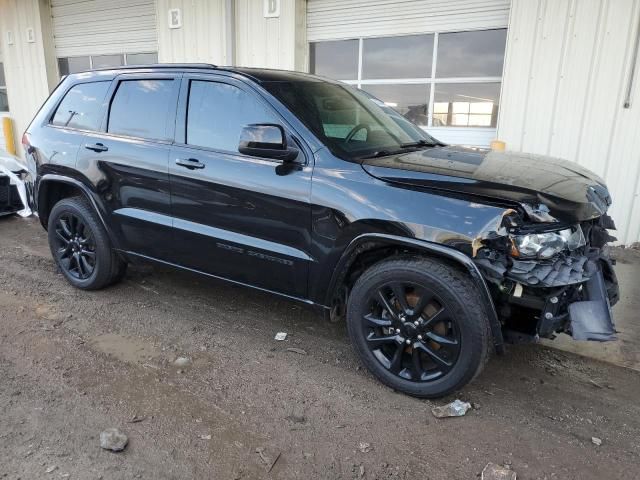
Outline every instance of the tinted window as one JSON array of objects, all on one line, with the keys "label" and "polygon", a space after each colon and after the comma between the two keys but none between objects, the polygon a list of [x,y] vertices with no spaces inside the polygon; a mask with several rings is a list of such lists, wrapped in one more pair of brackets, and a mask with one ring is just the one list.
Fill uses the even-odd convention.
[{"label": "tinted window", "polygon": [[133,80],[121,81],[111,105],[107,132],[124,135],[152,139],[168,139],[167,131],[168,119],[173,117],[172,112],[176,107],[173,94],[174,80]]},{"label": "tinted window", "polygon": [[190,87],[187,123],[187,144],[234,152],[237,152],[241,130],[246,125],[257,123],[277,123],[275,117],[255,98],[238,88],[228,84],[204,81],[191,81]]},{"label": "tinted window", "polygon": [[463,77],[476,77],[491,76],[500,77],[502,73],[506,38],[506,30],[494,30],[448,33],[439,34],[436,74],[438,78]]},{"label": "tinted window", "polygon": [[87,130],[97,130],[103,117],[105,105],[104,99],[111,82],[95,82],[93,83],[85,83],[76,85],[69,90],[62,101],[59,105],[51,122],[54,125]]},{"label": "tinted window", "polygon": [[343,84],[312,81],[300,81],[290,82],[263,82],[264,87],[286,105],[334,154],[349,160],[356,160],[382,154],[389,154],[409,151],[413,143],[424,140],[430,142],[427,136],[419,132],[417,127],[412,127],[399,114],[382,103],[359,90]]},{"label": "tinted window", "polygon": [[409,120],[417,125],[424,126],[428,125],[428,113],[427,108],[429,101],[429,90],[430,86],[425,84],[420,85],[394,84],[386,84],[382,85],[363,85],[362,89],[384,102],[386,106],[391,107]]},{"label": "tinted window", "polygon": [[345,41],[334,41],[315,43],[310,44],[310,68],[312,73],[340,80],[358,79],[358,40],[347,40]]},{"label": "tinted window", "polygon": [[434,35],[411,35],[413,36],[390,37],[363,39],[362,79],[402,78],[423,78],[431,76]]}]

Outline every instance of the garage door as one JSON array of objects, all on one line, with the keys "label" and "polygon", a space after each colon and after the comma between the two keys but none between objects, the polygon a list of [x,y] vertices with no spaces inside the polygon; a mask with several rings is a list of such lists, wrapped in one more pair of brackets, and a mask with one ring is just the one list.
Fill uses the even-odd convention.
[{"label": "garage door", "polygon": [[51,8],[55,48],[59,63],[61,75],[90,68],[106,67],[127,64],[151,63],[157,61],[157,41],[155,4],[154,0],[51,0]]},{"label": "garage door", "polygon": [[307,13],[310,71],[355,85],[378,98],[439,139],[447,143],[486,147],[495,138],[510,4],[510,0],[309,0]]}]

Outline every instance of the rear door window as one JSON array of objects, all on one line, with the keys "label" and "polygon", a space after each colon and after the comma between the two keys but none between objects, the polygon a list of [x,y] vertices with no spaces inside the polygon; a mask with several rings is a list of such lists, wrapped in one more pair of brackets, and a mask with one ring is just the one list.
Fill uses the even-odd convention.
[{"label": "rear door window", "polygon": [[172,79],[137,79],[121,81],[111,104],[108,123],[108,132],[115,134],[133,137],[158,140],[169,140],[171,136],[171,131],[170,127],[174,117],[176,107],[175,92],[175,85],[177,81]]},{"label": "rear door window", "polygon": [[52,125],[77,129],[95,131],[99,129],[104,113],[106,107],[105,98],[108,89],[110,85],[110,81],[97,82],[77,84],[70,89],[60,103],[51,121]]}]

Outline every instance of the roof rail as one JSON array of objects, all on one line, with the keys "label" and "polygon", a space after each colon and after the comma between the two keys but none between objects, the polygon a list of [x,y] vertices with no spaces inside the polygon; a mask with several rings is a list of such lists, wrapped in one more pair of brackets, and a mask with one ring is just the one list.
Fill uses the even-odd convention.
[{"label": "roof rail", "polygon": [[162,68],[173,69],[178,68],[213,69],[218,68],[218,66],[214,64],[204,63],[159,63],[155,64],[129,65],[109,67],[104,67],[88,70],[89,71],[119,70],[130,69],[155,68]]}]

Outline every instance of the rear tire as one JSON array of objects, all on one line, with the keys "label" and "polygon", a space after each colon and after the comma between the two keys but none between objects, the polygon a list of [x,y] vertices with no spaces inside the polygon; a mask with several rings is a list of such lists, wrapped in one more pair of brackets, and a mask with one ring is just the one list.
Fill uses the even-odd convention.
[{"label": "rear tire", "polygon": [[50,249],[54,260],[69,283],[78,289],[91,290],[101,289],[122,279],[126,271],[126,264],[113,249],[107,233],[94,209],[84,197],[73,197],[63,199],[56,203],[50,213],[48,223],[48,237]]},{"label": "rear tire", "polygon": [[396,390],[421,398],[437,398],[458,390],[480,373],[489,358],[491,332],[485,304],[482,300],[474,283],[467,274],[439,261],[422,257],[399,257],[375,264],[360,276],[350,293],[347,309],[347,325],[350,338],[364,365],[383,383]]}]

